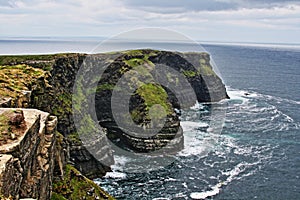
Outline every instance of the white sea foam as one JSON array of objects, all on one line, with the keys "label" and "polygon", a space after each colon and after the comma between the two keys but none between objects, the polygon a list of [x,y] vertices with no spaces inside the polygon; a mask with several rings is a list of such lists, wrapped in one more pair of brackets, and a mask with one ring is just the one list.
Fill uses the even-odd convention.
[{"label": "white sea foam", "polygon": [[249,91],[239,90],[233,90],[229,88],[230,89],[227,89],[228,96],[230,97],[230,102],[235,102],[243,104],[249,101],[250,100],[246,97],[253,97],[257,96],[257,94],[248,92]]},{"label": "white sea foam", "polygon": [[126,174],[121,172],[107,172],[105,176],[103,177],[105,178],[120,179],[125,179],[126,178]]},{"label": "white sea foam", "polygon": [[206,154],[207,154],[214,145],[215,144],[212,144],[215,139],[215,134],[210,133],[208,136],[207,133],[199,131],[198,129],[199,127],[203,127],[209,129],[208,124],[203,122],[199,122],[183,121],[181,124],[183,128],[184,132],[184,149],[177,154],[177,155],[181,156],[185,156],[185,157],[193,155],[202,156]]},{"label": "white sea foam", "polygon": [[300,105],[300,101],[293,100],[285,98],[275,96],[262,94],[258,94],[257,96],[264,99],[276,101],[280,103],[282,102],[294,104]]},{"label": "white sea foam", "polygon": [[123,170],[125,165],[126,165],[126,163],[130,162],[130,158],[129,158],[125,156],[114,155],[115,164],[110,167],[115,171],[121,171]]},{"label": "white sea foam", "polygon": [[217,187],[214,187],[212,190],[203,192],[195,192],[190,194],[190,197],[193,199],[205,199],[205,198],[217,195],[220,191],[221,190]]},{"label": "white sea foam", "polygon": [[197,128],[204,127],[208,127],[208,124],[204,122],[197,122],[187,121],[183,121],[180,123],[182,127],[184,132],[196,130]]},{"label": "white sea foam", "polygon": [[202,109],[205,107],[203,105],[198,102],[196,102],[194,106],[191,107],[192,110],[197,110]]},{"label": "white sea foam", "polygon": [[123,172],[125,166],[130,160],[129,158],[125,156],[120,156],[116,155],[114,156],[115,164],[111,166],[112,170],[112,172],[107,172],[104,178],[119,179],[125,179],[126,177],[126,173]]},{"label": "white sea foam", "polygon": [[194,192],[190,194],[190,197],[193,199],[206,199],[206,198],[214,196],[220,193],[222,186],[228,185],[231,182],[236,179],[241,179],[242,177],[249,176],[253,174],[255,170],[249,172],[239,177],[239,175],[243,172],[248,168],[253,165],[259,164],[257,163],[248,163],[242,162],[237,165],[232,169],[231,170],[226,172],[223,172],[221,173],[228,176],[226,180],[222,182],[220,182],[210,188],[212,189],[207,191],[201,192]]}]

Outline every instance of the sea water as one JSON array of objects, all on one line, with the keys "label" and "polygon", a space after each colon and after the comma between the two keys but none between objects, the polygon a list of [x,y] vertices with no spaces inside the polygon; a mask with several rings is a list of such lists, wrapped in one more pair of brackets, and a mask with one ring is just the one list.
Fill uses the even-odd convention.
[{"label": "sea water", "polygon": [[[132,162],[124,157],[117,157],[111,175],[97,180],[100,185],[117,198],[122,199],[246,199],[300,199],[300,52],[300,48],[281,48],[277,46],[215,45],[204,45],[204,48],[211,53],[212,57],[218,68],[226,85],[230,100],[227,101],[225,122],[221,134],[216,137],[210,134],[207,130],[209,124],[205,122],[204,114],[208,110],[199,105],[183,113],[180,121],[184,131],[184,149],[177,154],[174,162],[162,169],[145,173],[126,173],[127,163]],[[208,146],[206,142],[208,137],[215,139],[214,146]]]},{"label": "sea water", "polygon": [[[181,122],[184,132],[184,149],[176,154],[174,162],[163,168],[142,173],[130,173],[126,169],[132,161],[124,155],[115,156],[116,164],[112,166],[113,172],[109,172],[103,178],[94,180],[104,189],[118,199],[151,199],[155,200],[172,199],[300,199],[300,49],[297,45],[219,44],[204,44],[204,49],[210,53],[226,85],[230,100],[226,101],[226,114],[221,134],[215,135],[210,133],[206,116],[210,114],[207,105],[200,104],[182,113]],[[89,40],[85,41],[71,40],[14,40],[6,39],[0,41],[0,54],[24,54],[70,52],[91,52],[97,42]],[[176,45],[168,44],[171,49],[181,51]],[[213,139],[213,145],[206,142]]]}]

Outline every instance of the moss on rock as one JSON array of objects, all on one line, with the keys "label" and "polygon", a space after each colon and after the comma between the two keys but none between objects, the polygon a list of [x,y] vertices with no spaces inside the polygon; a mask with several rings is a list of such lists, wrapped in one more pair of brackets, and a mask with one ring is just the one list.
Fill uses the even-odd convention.
[{"label": "moss on rock", "polygon": [[158,104],[162,106],[168,113],[171,113],[173,109],[172,110],[172,106],[168,101],[168,95],[166,91],[160,85],[152,83],[148,83],[150,84],[145,84],[137,89],[136,93],[142,97],[144,100],[148,111],[152,106]]},{"label": "moss on rock", "polygon": [[86,199],[84,200],[105,199],[115,199],[112,197],[106,192],[100,188],[97,184],[83,176],[81,173],[72,166],[71,165],[67,165],[65,171],[64,177],[63,177],[59,180],[54,180],[53,185],[53,191],[52,195],[51,200],[62,200],[66,199],[73,200]]}]

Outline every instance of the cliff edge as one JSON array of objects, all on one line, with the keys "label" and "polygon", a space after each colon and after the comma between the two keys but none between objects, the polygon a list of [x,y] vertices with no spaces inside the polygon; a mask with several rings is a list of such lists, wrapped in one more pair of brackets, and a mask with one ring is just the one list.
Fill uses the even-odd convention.
[{"label": "cliff edge", "polygon": [[[21,146],[26,152],[13,155],[13,152],[0,152],[4,154],[1,165],[6,167],[2,168],[2,184],[12,173],[19,174],[20,185],[11,191],[4,189],[10,184],[0,185],[2,191],[22,197],[28,196],[41,199],[48,199],[52,186],[54,190],[54,198],[74,199],[72,195],[76,190],[78,195],[83,195],[77,186],[68,189],[67,185],[72,182],[82,181],[89,182],[86,178],[94,178],[103,176],[114,162],[113,151],[109,142],[129,151],[146,153],[154,152],[163,148],[170,153],[175,152],[183,148],[183,134],[180,123],[178,110],[187,108],[198,102],[215,102],[228,98],[225,87],[220,78],[214,71],[210,63],[210,56],[206,53],[184,53],[144,49],[93,55],[79,54],[35,55],[25,56],[0,56],[0,107],[7,108],[29,108],[40,109],[31,112],[48,112],[43,114],[44,118],[57,123],[58,140],[51,131],[46,138],[51,135],[50,143],[46,146],[52,149],[47,158],[48,165],[33,165],[41,168],[40,174],[23,177],[24,170],[37,172],[38,170],[32,170],[25,158],[29,152],[34,159],[43,152],[39,146],[43,141],[38,135],[31,137],[31,146]],[[96,130],[108,137],[98,137],[97,156],[89,151],[80,138],[81,134],[97,131],[92,128],[94,123],[99,124],[102,130]],[[83,80],[79,92],[79,96],[74,97],[74,86],[78,80],[77,74],[81,67],[89,73],[97,73],[89,70],[103,68],[103,73],[96,80],[87,78]],[[82,113],[83,117],[79,123],[84,124],[85,129],[78,130],[75,125],[73,113],[74,109]],[[114,105],[122,105],[116,110],[121,111],[124,100],[128,100],[128,112],[114,117]],[[6,131],[4,135],[2,130],[1,135],[5,136],[3,140],[0,140],[1,148],[17,136]],[[89,107],[89,100],[85,97],[91,97],[95,103],[94,108]],[[95,110],[96,120],[86,113],[90,110]],[[85,83],[94,83],[95,88],[85,88]],[[146,135],[153,129],[158,129],[158,133]],[[19,159],[19,169],[10,166],[16,166],[15,159]],[[28,111],[24,110],[25,118],[30,119]],[[98,190],[91,195],[101,195],[102,191]],[[37,124],[42,124],[38,118],[33,120]],[[123,80],[123,86],[128,89],[120,89],[120,84]],[[48,174],[47,179],[41,179],[43,174]],[[27,187],[18,187],[26,182]],[[112,198],[103,193],[103,198]],[[114,92],[118,95],[112,99]],[[25,127],[36,127],[31,124]],[[79,103],[74,104],[78,99],[80,99]],[[146,131],[142,136],[141,130]],[[59,118],[52,118],[50,114]],[[124,122],[119,125],[118,120]],[[41,131],[34,131],[36,135]],[[64,159],[57,159],[55,155]],[[59,148],[54,147],[59,143]],[[48,185],[53,181],[53,186]],[[27,151],[30,147],[33,151]],[[59,154],[53,154],[56,150]],[[11,168],[11,172],[5,173]],[[163,117],[164,123],[160,122]],[[42,171],[46,166],[47,170]],[[137,129],[132,129],[133,125]]]}]

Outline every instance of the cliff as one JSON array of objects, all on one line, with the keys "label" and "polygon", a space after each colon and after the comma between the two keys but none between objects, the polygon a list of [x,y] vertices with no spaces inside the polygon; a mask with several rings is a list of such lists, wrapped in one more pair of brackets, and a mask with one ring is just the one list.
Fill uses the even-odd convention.
[{"label": "cliff", "polygon": [[[121,148],[125,148],[137,152],[142,152],[169,153],[176,152],[183,147],[183,135],[178,116],[174,109],[185,109],[191,107],[197,102],[215,102],[227,98],[225,87],[220,78],[216,75],[211,66],[209,54],[205,53],[183,53],[151,50],[150,49],[140,50],[126,51],[114,57],[114,60],[107,66],[98,83],[95,100],[97,118],[101,126],[106,128],[108,138],[116,145]],[[124,105],[128,105],[130,116],[127,115],[128,110],[124,109]],[[159,122],[164,121],[164,124],[155,124],[155,119]],[[113,96],[114,91],[117,95]]]},{"label": "cliff", "polygon": [[46,199],[62,199],[76,199],[80,198],[89,199],[111,199],[113,198],[101,189],[94,183],[85,177],[73,167],[67,164],[68,160],[68,153],[62,137],[56,130],[57,122],[57,118],[48,113],[33,109],[20,109],[0,108],[0,128],[1,132],[0,161],[0,199],[17,199],[21,198]]},{"label": "cliff", "polygon": [[[47,177],[55,180],[53,186],[53,199],[76,199],[75,195],[91,194],[90,198],[95,196],[103,198],[112,198],[99,189],[95,189],[94,192],[81,193],[92,186],[84,175],[90,178],[100,177],[110,170],[110,165],[114,164],[112,149],[109,142],[121,148],[136,152],[155,152],[161,149],[170,153],[175,152],[183,147],[183,135],[178,114],[175,109],[184,109],[193,105],[197,102],[213,102],[228,98],[224,85],[221,80],[214,72],[210,63],[210,56],[206,53],[184,53],[150,50],[146,49],[93,55],[75,54],[40,55],[26,56],[0,56],[0,107],[11,108],[34,108],[58,117],[57,132],[62,134],[57,140],[53,139],[53,145],[58,144],[54,151],[59,152],[55,158],[55,170],[52,163]],[[8,192],[12,195],[23,194],[25,196],[43,199],[48,199],[52,187],[45,185],[45,189],[37,188],[25,190],[19,188]],[[6,169],[12,168],[10,175],[17,174],[11,163],[13,159],[8,151],[4,157]],[[87,76],[80,77],[78,82],[78,72],[81,66],[86,74],[96,74],[103,70],[101,78],[93,75],[94,79]],[[127,100],[129,113],[120,114]],[[88,183],[87,187],[78,187],[80,181]],[[80,139],[87,135],[91,138],[88,142]],[[27,170],[31,169],[24,162],[21,166]],[[80,118],[75,119],[73,111],[80,114]],[[113,116],[114,109],[120,111],[119,115]],[[88,113],[94,109],[96,116],[92,116]],[[121,81],[126,89],[119,90]],[[41,181],[39,176],[32,186],[39,185],[36,181]],[[75,83],[79,85],[74,96],[74,90]],[[154,135],[150,130],[159,130]],[[116,97],[112,99],[114,92],[118,92]],[[37,150],[32,153],[38,156]],[[76,183],[69,188],[70,183]],[[52,160],[52,157],[48,157],[48,161]],[[74,166],[67,165],[67,161]],[[102,128],[97,129],[95,124]],[[25,172],[19,173],[22,177]],[[165,123],[160,123],[163,118]],[[82,128],[75,125],[81,124]],[[91,84],[94,88],[88,88]],[[113,108],[117,105],[122,107]],[[33,169],[35,173],[39,170]],[[51,175],[52,170],[55,176]],[[37,190],[43,194],[38,194]]]},{"label": "cliff", "polygon": [[[58,54],[56,55],[10,56],[0,56],[0,82],[1,86],[0,95],[0,107],[27,108],[35,108],[52,114],[58,117],[58,124],[57,128],[59,132],[69,140],[70,160],[74,162],[75,167],[90,178],[102,176],[110,170],[109,166],[105,166],[91,155],[81,143],[73,140],[73,136],[77,137],[76,129],[73,121],[72,112],[72,91],[77,72],[86,55],[80,54]],[[113,162],[112,155],[108,148],[104,148],[103,154],[108,155]]]},{"label": "cliff", "polygon": [[[2,145],[0,147],[0,186],[1,190],[0,192],[3,197],[25,198],[50,199],[51,191],[50,189],[52,184],[54,166],[56,142],[56,130],[57,118],[47,113],[32,109],[26,109],[18,110],[19,115],[15,110],[0,108]],[[19,125],[15,125],[11,123],[13,120],[18,118],[18,115],[25,117],[21,119]],[[4,137],[6,133],[10,137]]]}]

